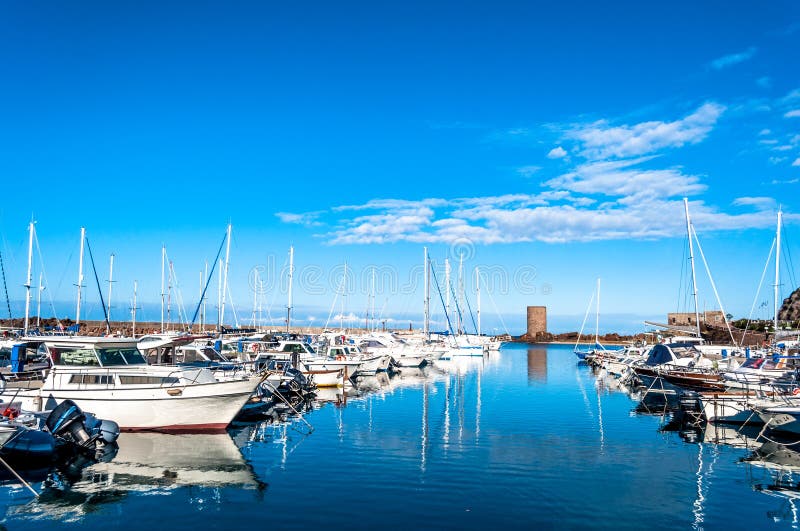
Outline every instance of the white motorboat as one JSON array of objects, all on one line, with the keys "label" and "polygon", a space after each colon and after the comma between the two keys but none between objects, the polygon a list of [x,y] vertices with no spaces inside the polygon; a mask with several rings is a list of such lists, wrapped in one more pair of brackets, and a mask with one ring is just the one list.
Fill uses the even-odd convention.
[{"label": "white motorboat", "polygon": [[317,388],[338,387],[343,387],[344,383],[344,369],[323,369],[321,370],[302,370],[303,374],[310,378]]},{"label": "white motorboat", "polygon": [[203,368],[148,365],[133,339],[84,337],[74,337],[26,338],[27,343],[38,343],[38,351],[48,355],[52,365],[39,388],[8,387],[3,394],[14,397],[23,404],[23,408],[33,411],[51,409],[65,400],[72,400],[83,410],[92,412],[98,417],[115,421],[123,431],[145,431],[149,430],[185,432],[222,431],[227,427],[260,383],[260,377],[248,376],[219,382],[210,370]]},{"label": "white motorboat", "polygon": [[390,356],[383,354],[370,355],[363,352],[357,346],[347,344],[345,345],[333,345],[328,347],[327,356],[329,359],[340,360],[359,361],[360,363],[358,370],[358,374],[375,374],[376,372],[388,370],[391,360]]}]

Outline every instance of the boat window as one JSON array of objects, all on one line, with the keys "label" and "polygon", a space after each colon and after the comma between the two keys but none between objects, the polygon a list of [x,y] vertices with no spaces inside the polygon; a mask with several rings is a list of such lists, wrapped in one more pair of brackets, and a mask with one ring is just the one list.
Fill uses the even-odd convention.
[{"label": "boat window", "polygon": [[158,377],[150,376],[128,375],[120,375],[120,383],[124,385],[170,385],[178,383],[179,379],[176,377]]},{"label": "boat window", "polygon": [[764,359],[763,369],[770,370],[771,370],[776,368],[776,362],[771,359],[766,359],[765,361]]},{"label": "boat window", "polygon": [[70,379],[70,384],[99,385],[112,385],[114,382],[113,375],[81,374],[73,374]]},{"label": "boat window", "polygon": [[89,348],[52,348],[54,363],[58,363],[63,365],[78,366],[98,366],[99,362],[93,349]]},{"label": "boat window", "polygon": [[294,353],[304,353],[306,352],[302,344],[294,343],[292,344],[288,344],[284,345],[283,352]]},{"label": "boat window", "polygon": [[141,353],[134,347],[124,347],[122,348],[98,348],[97,353],[102,366],[113,366],[139,364],[147,364]]},{"label": "boat window", "polygon": [[192,348],[188,348],[184,349],[180,349],[176,350],[176,361],[183,363],[192,363],[200,361],[204,361],[196,349]]}]

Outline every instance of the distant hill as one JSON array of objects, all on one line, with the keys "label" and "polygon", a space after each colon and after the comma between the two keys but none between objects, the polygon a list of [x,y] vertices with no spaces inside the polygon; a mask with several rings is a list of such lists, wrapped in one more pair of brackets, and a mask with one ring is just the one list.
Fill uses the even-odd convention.
[{"label": "distant hill", "polygon": [[800,320],[800,288],[798,288],[787,298],[783,302],[778,315],[779,320],[784,321],[795,321]]}]

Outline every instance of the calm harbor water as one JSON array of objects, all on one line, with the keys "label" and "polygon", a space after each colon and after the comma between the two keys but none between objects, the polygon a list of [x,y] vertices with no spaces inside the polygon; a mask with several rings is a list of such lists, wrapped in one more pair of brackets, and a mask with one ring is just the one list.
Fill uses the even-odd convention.
[{"label": "calm harbor water", "polygon": [[108,462],[30,475],[40,499],[8,479],[0,485],[0,521],[6,529],[249,529],[254,528],[301,529],[339,525],[347,529],[410,526],[426,528],[510,528],[681,529],[797,528],[798,515],[793,503],[799,476],[786,463],[800,465],[800,456],[789,447],[770,450],[731,430],[710,429],[688,433],[671,429],[670,415],[636,412],[637,398],[576,360],[569,345],[533,346],[514,344],[483,358],[465,358],[388,378],[373,378],[362,382],[360,396],[343,397],[334,391],[320,393],[321,402],[304,416],[315,428],[311,434],[301,421],[241,424],[220,435],[121,434],[118,453]]}]

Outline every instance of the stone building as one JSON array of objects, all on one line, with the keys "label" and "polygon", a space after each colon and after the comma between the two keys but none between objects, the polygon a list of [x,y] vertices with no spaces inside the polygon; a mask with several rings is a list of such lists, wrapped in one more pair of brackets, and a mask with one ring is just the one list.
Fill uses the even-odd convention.
[{"label": "stone building", "polygon": [[547,333],[547,312],[545,306],[527,306],[527,336],[531,338],[536,338]]},{"label": "stone building", "polygon": [[[689,313],[669,313],[667,317],[667,323],[670,325],[695,327],[697,326],[695,312]],[[700,322],[712,326],[724,326],[724,316],[722,312],[717,310],[713,310],[699,313]]]}]

